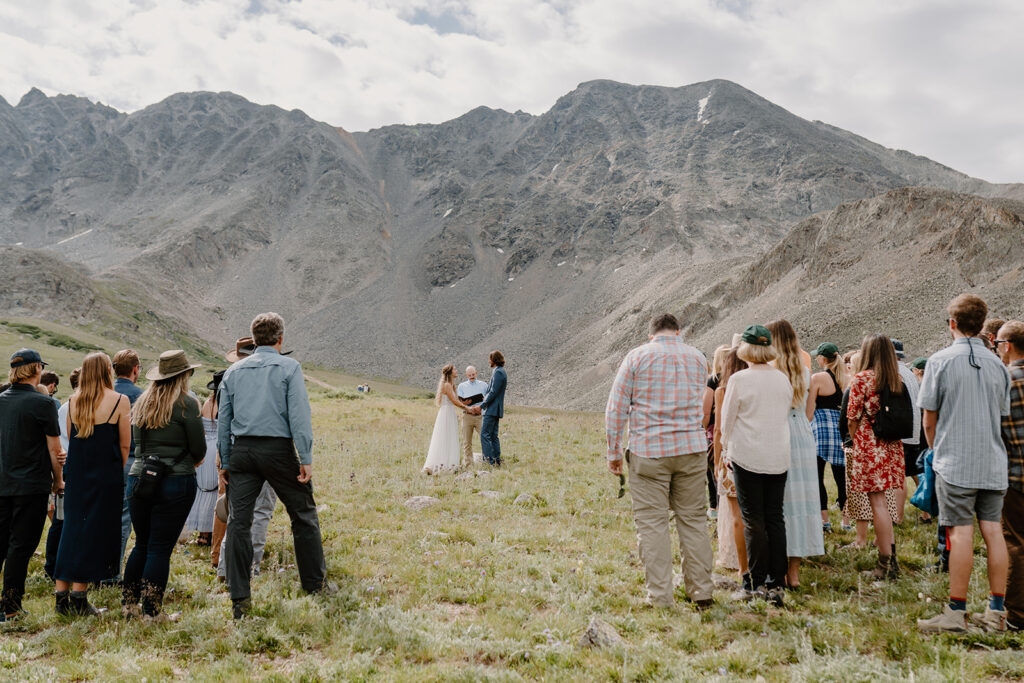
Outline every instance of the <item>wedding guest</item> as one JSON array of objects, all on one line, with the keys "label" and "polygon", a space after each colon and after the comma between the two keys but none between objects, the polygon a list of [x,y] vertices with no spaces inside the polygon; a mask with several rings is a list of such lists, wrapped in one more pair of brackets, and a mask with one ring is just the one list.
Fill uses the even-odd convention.
[{"label": "wedding guest", "polygon": [[[122,349],[115,354],[112,361],[115,375],[114,390],[128,398],[130,407],[134,405],[142,391],[136,384],[140,372],[141,362],[138,353],[131,349]],[[129,507],[129,497],[127,489],[128,474],[134,463],[135,444],[132,439],[129,444],[128,458],[124,466],[123,473],[125,491],[123,496],[121,516],[121,539],[117,571],[112,579],[105,583],[115,583],[120,581],[122,568],[125,560],[126,551],[132,528]]]},{"label": "wedding guest", "polygon": [[251,331],[256,348],[252,355],[238,361],[224,373],[219,394],[218,442],[222,468],[220,475],[227,487],[231,516],[228,531],[228,583],[233,605],[233,618],[243,618],[250,610],[250,568],[252,560],[251,528],[255,501],[265,482],[269,482],[284,504],[290,516],[297,563],[302,587],[309,592],[334,591],[334,586],[326,582],[326,568],[318,519],[312,488],[312,434],[311,413],[301,368],[298,362],[281,354],[284,331],[284,320],[277,313],[263,313],[252,320]]},{"label": "wedding guest", "polygon": [[989,318],[984,321],[981,333],[979,337],[988,342],[986,345],[998,355],[998,349],[994,343],[999,331],[1006,321],[999,318]]},{"label": "wedding guest", "polygon": [[786,375],[792,389],[788,418],[790,451],[790,462],[786,479],[783,510],[785,520],[788,566],[786,577],[786,587],[792,589],[800,587],[799,571],[802,558],[824,554],[823,527],[820,512],[820,499],[817,487],[817,459],[814,438],[806,411],[811,372],[804,362],[795,329],[787,320],[781,319],[766,324],[778,357],[771,363]]},{"label": "wedding guest", "polygon": [[1009,629],[1018,631],[1024,628],[1024,323],[1017,321],[1008,321],[1001,327],[994,341],[1001,359],[1008,368],[1011,379],[1011,400],[1010,413],[1002,418],[1001,433],[1008,457],[1008,487],[1004,499],[1002,513],[1002,529],[1008,552],[1008,575],[1005,602],[1006,624]]},{"label": "wedding guest", "polygon": [[61,405],[60,401],[55,397],[59,384],[59,376],[55,373],[51,371],[44,371],[40,379],[39,385],[45,388],[48,396],[54,401],[57,408],[59,409]]},{"label": "wedding guest", "polygon": [[492,466],[501,467],[501,453],[498,429],[499,421],[503,416],[504,400],[507,384],[507,375],[504,367],[505,361],[503,354],[496,350],[489,353],[489,364],[493,371],[483,401],[474,408],[473,413],[482,416],[480,435],[484,461]]},{"label": "wedding guest", "polygon": [[[468,366],[465,371],[467,379],[459,384],[457,388],[457,396],[465,405],[474,406],[482,403],[489,384],[477,379],[477,369],[473,366]],[[473,432],[481,436],[482,416],[464,411],[460,413],[462,446],[462,466],[470,466],[473,462]]]},{"label": "wedding guest", "polygon": [[918,620],[918,628],[925,632],[961,632],[967,629],[966,599],[973,565],[974,523],[976,518],[986,546],[990,597],[984,615],[977,615],[976,622],[987,630],[1002,631],[1006,629],[1005,599],[1008,560],[1006,544],[1001,527],[1003,498],[1008,485],[1007,452],[1001,436],[1001,418],[1010,414],[1010,374],[996,356],[985,351],[978,337],[987,313],[987,304],[976,296],[962,293],[947,305],[948,324],[953,343],[929,358],[919,398],[927,441],[934,451],[933,463],[940,525],[946,527],[949,544],[950,600],[941,613],[930,619]]},{"label": "wedding guest", "polygon": [[127,460],[130,444],[130,400],[113,390],[112,360],[104,353],[95,351],[84,358],[78,389],[70,399],[69,416],[70,446],[64,472],[66,478],[64,504],[65,518],[54,571],[56,580],[55,607],[58,614],[95,615],[101,613],[87,601],[88,583],[97,583],[116,575],[120,540],[120,514],[123,492],[123,466]]},{"label": "wedding guest", "polygon": [[218,490],[216,399],[217,391],[224,371],[217,371],[206,387],[212,392],[202,405],[201,416],[205,434],[206,455],[202,463],[195,471],[197,483],[197,493],[184,528],[198,532],[197,546],[211,546]]},{"label": "wedding guest", "polygon": [[925,357],[918,357],[911,364],[911,369],[920,384],[923,379],[924,372],[926,368],[928,359]]},{"label": "wedding guest", "polygon": [[730,377],[719,417],[723,439],[733,468],[738,503],[743,521],[749,569],[755,594],[781,607],[787,572],[787,536],[783,511],[787,474],[791,455],[788,417],[793,398],[793,390],[786,375],[768,364],[779,356],[772,344],[772,333],[763,326],[753,325],[745,328],[736,355],[749,366]]},{"label": "wedding guest", "polygon": [[[909,477],[917,484],[919,475],[924,471],[918,464],[918,457],[920,453],[921,413],[917,406],[917,397],[919,390],[919,381],[910,367],[905,361],[905,354],[903,344],[899,339],[891,338],[895,350],[900,378],[910,394],[911,401],[914,407],[914,413],[913,436],[902,439],[904,454],[904,463],[905,477]],[[898,524],[902,523],[903,519],[907,496],[907,487],[895,490],[898,514],[894,521]]]},{"label": "wedding guest", "polygon": [[707,474],[708,482],[709,504],[708,515],[710,519],[717,519],[720,495],[718,490],[713,443],[716,411],[715,392],[719,385],[724,359],[730,350],[729,346],[724,344],[717,347],[712,357],[711,368],[703,396],[703,415],[702,424],[705,429],[708,443],[708,469]]},{"label": "wedding guest", "polygon": [[[198,364],[190,364],[183,350],[171,350],[160,354],[158,365],[145,374],[150,383],[132,410],[132,431],[137,448],[136,461],[129,473],[129,502],[136,543],[126,563],[122,588],[122,605],[126,616],[136,616],[140,615],[153,618],[160,614],[169,573],[171,555],[196,496],[197,484],[195,470],[205,458],[207,452],[200,407],[196,399],[189,394],[189,380]],[[150,459],[157,458],[167,468],[151,494],[145,497],[138,495],[139,480]]]},{"label": "wedding guest", "polygon": [[3,573],[3,584],[0,593],[0,622],[13,621],[24,615],[22,604],[29,561],[38,545],[46,519],[49,494],[63,489],[61,464],[65,455],[60,443],[56,409],[52,402],[35,390],[45,365],[38,353],[31,349],[22,349],[11,355],[9,374],[10,387],[0,394],[0,544],[0,567]]},{"label": "wedding guest", "polygon": [[[64,512],[63,490],[53,493],[53,507],[45,547],[45,553],[44,574],[53,581],[57,552],[63,528]],[[70,402],[70,398],[58,409],[58,422],[60,430],[60,441],[62,450],[66,452],[69,446],[68,420],[67,419]],[[73,393],[77,389],[81,368],[77,368],[69,375],[69,382]]]},{"label": "wedding guest", "polygon": [[[728,450],[722,439],[721,425],[717,421],[714,426],[713,439],[714,467],[716,473],[718,488],[726,502],[728,513],[723,508],[723,513],[719,518],[719,529],[722,530],[721,522],[726,516],[732,520],[731,529],[725,530],[732,533],[719,533],[719,545],[729,542],[733,543],[741,577],[741,589],[734,597],[738,599],[746,599],[751,595],[754,588],[749,570],[743,521],[738,502],[734,473]],[[730,377],[736,373],[747,368],[747,364],[738,357],[735,349],[728,348],[719,366],[719,381],[714,392],[715,412],[720,416]]]},{"label": "wedding guest", "polygon": [[843,395],[849,383],[849,377],[846,366],[839,354],[838,346],[830,342],[823,342],[813,353],[822,372],[815,373],[811,378],[806,407],[807,416],[810,420],[816,443],[819,496],[823,529],[828,532],[831,528],[828,515],[828,498],[825,483],[825,466],[829,465],[837,490],[837,501],[842,514],[842,530],[849,530],[850,526],[846,510],[846,482],[845,459],[839,425],[840,409]]},{"label": "wedding guest", "polygon": [[649,342],[628,352],[620,366],[609,395],[605,415],[608,466],[612,473],[623,475],[623,433],[628,427],[629,481],[641,558],[645,567],[649,603],[654,606],[674,605],[672,560],[671,521],[673,514],[681,547],[683,580],[687,595],[700,610],[713,605],[711,573],[713,560],[711,544],[705,526],[706,435],[702,426],[702,397],[707,377],[706,363],[702,354],[680,338],[680,326],[674,315],[662,314],[651,321]]}]

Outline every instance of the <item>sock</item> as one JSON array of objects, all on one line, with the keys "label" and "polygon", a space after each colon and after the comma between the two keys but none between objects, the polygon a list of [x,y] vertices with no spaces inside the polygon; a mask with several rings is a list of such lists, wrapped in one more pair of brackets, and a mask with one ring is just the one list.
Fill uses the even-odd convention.
[{"label": "sock", "polygon": [[966,604],[967,602],[966,598],[958,598],[950,596],[949,602],[949,606],[952,610],[961,611],[966,611]]},{"label": "sock", "polygon": [[995,611],[1002,611],[1005,609],[1004,605],[1004,601],[1005,597],[1003,594],[990,593],[989,609]]}]

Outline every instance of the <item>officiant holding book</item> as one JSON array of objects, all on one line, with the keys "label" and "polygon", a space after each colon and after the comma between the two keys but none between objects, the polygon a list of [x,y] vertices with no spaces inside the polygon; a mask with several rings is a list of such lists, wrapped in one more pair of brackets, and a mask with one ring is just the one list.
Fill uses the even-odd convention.
[{"label": "officiant holding book", "polygon": [[[481,404],[488,387],[487,383],[477,379],[477,369],[473,366],[468,366],[465,371],[467,379],[458,385],[456,392],[460,400],[468,406],[475,406]],[[462,423],[461,429],[462,443],[462,466],[470,466],[473,462],[473,450],[472,445],[474,429],[480,435],[483,416],[481,414],[463,413],[461,417]]]}]

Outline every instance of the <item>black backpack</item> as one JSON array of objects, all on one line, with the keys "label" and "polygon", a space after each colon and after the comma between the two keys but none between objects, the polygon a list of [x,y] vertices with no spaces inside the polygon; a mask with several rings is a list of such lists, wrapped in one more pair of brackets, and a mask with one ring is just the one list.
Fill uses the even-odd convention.
[{"label": "black backpack", "polygon": [[891,393],[888,388],[883,388],[879,391],[880,407],[872,425],[875,436],[879,441],[892,442],[913,437],[914,407],[908,388],[901,381],[902,393],[898,394]]}]

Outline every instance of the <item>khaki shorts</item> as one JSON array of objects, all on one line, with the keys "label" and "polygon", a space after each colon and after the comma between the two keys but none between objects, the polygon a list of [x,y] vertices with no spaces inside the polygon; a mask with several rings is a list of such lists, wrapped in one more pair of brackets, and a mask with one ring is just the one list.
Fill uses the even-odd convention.
[{"label": "khaki shorts", "polygon": [[978,521],[1001,522],[1003,501],[1006,490],[973,489],[957,486],[944,481],[942,477],[936,473],[935,480],[940,526],[973,526],[976,517]]}]

